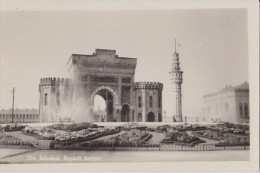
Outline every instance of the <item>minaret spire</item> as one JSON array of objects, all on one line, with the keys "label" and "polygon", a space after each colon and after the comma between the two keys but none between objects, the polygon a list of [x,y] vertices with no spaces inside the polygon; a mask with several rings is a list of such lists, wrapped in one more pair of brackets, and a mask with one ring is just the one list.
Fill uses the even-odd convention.
[{"label": "minaret spire", "polygon": [[180,66],[179,58],[179,54],[177,52],[177,46],[176,39],[174,39],[174,50],[172,63],[172,67],[170,72],[170,76],[173,84],[174,97],[172,98],[174,99],[173,102],[175,102],[175,106],[174,104],[175,109],[174,114],[174,118],[177,120],[175,121],[181,122],[183,121],[182,116],[182,91],[181,87],[183,80],[183,71],[181,71]]},{"label": "minaret spire", "polygon": [[176,49],[176,37],[175,40],[175,54],[177,50]]}]

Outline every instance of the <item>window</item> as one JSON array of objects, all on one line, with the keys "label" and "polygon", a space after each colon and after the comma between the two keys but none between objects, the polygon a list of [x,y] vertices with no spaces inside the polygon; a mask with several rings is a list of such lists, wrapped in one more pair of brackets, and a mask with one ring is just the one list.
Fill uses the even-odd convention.
[{"label": "window", "polygon": [[138,107],[142,107],[142,103],[141,96],[139,96],[138,99]]},{"label": "window", "polygon": [[244,105],[244,113],[245,117],[246,117],[250,116],[248,114],[248,106],[246,102]]},{"label": "window", "polygon": [[152,98],[153,100],[152,96],[149,96],[149,107],[153,107],[153,101]]},{"label": "window", "polygon": [[241,118],[243,115],[243,107],[241,102],[239,105],[239,110]]},{"label": "window", "polygon": [[122,78],[122,83],[131,83],[131,78]]},{"label": "window", "polygon": [[47,105],[48,103],[48,95],[49,94],[45,93],[44,100],[44,105]]}]

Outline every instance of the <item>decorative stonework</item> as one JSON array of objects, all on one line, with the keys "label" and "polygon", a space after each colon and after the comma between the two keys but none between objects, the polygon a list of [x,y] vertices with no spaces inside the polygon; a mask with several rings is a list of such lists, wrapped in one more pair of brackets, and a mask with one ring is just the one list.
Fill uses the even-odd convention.
[{"label": "decorative stonework", "polygon": [[122,87],[121,101],[122,105],[125,104],[126,104],[130,105],[130,100],[131,96],[130,95],[131,93],[130,92],[131,88],[129,87]]},{"label": "decorative stonework", "polygon": [[[94,120],[94,111],[93,113],[94,99],[95,95],[99,95],[105,99],[106,105],[106,111],[107,121],[115,122],[126,121],[137,121],[137,116],[140,110],[138,110],[136,102],[139,95],[147,95],[149,98],[149,91],[152,91],[153,103],[154,103],[152,107],[146,104],[147,109],[147,113],[152,111],[154,114],[154,121],[158,121],[158,114],[161,114],[162,109],[158,104],[161,97],[161,92],[164,84],[155,82],[138,82],[134,83],[134,78],[137,59],[133,58],[119,57],[114,50],[100,49],[96,49],[96,52],[91,55],[72,54],[69,60],[68,65],[69,71],[73,77],[73,80],[61,78],[47,78],[41,79],[39,89],[42,96],[48,92],[48,99],[52,94],[56,98],[49,102],[49,105],[44,107],[44,112],[40,110],[40,116],[45,117],[50,117],[46,122],[52,122],[49,119],[53,119],[53,115],[47,115],[58,105],[63,102],[62,98],[71,97],[71,103],[66,106],[77,104],[80,101],[84,100],[84,106],[75,115],[71,115],[71,119],[75,122],[79,122],[84,121],[83,117],[88,117],[88,121]],[[146,121],[146,112],[143,115],[143,121]],[[40,99],[41,106],[43,102],[43,96]],[[71,94],[66,92],[67,90],[72,91]],[[144,101],[147,97],[143,97]]]},{"label": "decorative stonework", "polygon": [[97,88],[91,95],[90,100],[90,104],[93,105],[94,105],[94,98],[97,93],[101,90],[105,89],[111,92],[112,96],[113,94],[114,104],[117,105],[118,103],[118,95],[111,87],[105,86],[101,86]]},{"label": "decorative stonework", "polygon": [[155,89],[162,90],[163,88],[163,84],[158,82],[135,82],[134,85],[134,89]]},{"label": "decorative stonework", "polygon": [[131,78],[122,78],[122,83],[131,83]]},{"label": "decorative stonework", "polygon": [[90,82],[94,82],[109,83],[118,83],[118,78],[114,77],[101,77],[91,76],[90,78]]}]

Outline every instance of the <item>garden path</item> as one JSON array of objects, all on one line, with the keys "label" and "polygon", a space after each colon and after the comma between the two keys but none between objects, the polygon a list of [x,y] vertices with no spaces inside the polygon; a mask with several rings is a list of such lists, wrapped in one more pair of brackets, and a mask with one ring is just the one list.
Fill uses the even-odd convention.
[{"label": "garden path", "polygon": [[39,139],[35,138],[35,137],[23,134],[21,131],[14,131],[12,132],[4,132],[7,134],[20,139],[25,142],[27,142],[33,144],[34,146],[38,145],[39,141]]}]

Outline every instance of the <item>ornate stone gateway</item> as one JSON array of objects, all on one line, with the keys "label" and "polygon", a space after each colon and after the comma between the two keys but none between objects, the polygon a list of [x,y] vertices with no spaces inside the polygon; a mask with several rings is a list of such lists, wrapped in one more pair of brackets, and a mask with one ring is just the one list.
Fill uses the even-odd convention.
[{"label": "ornate stone gateway", "polygon": [[[137,60],[136,58],[132,58],[118,57],[115,50],[96,49],[96,52],[92,55],[86,55],[72,54],[68,62],[71,79],[60,79],[52,78],[42,79],[39,86],[40,98],[40,112],[41,122],[57,122],[57,120],[64,118],[77,122],[92,122],[96,121],[107,122],[158,122],[162,121],[162,94],[163,84],[156,82],[134,82],[134,77]],[[105,100],[106,108],[105,112],[100,111],[98,116],[94,109],[94,98],[98,95],[100,96]]]},{"label": "ornate stone gateway", "polygon": [[[94,120],[93,110],[94,102],[94,98],[97,94],[103,97],[106,102],[107,121],[111,122],[114,121],[120,122],[121,121],[134,121],[134,102],[133,89],[134,75],[136,66],[137,58],[128,58],[118,57],[115,50],[96,49],[96,52],[92,55],[86,55],[72,54],[72,55],[69,61],[69,69],[71,73],[73,82],[73,94],[72,102],[77,104],[77,100],[81,99],[82,97],[87,98],[88,106],[90,108],[87,112],[83,110],[81,117],[88,116],[90,120]],[[73,114],[72,117],[73,120]]]}]

